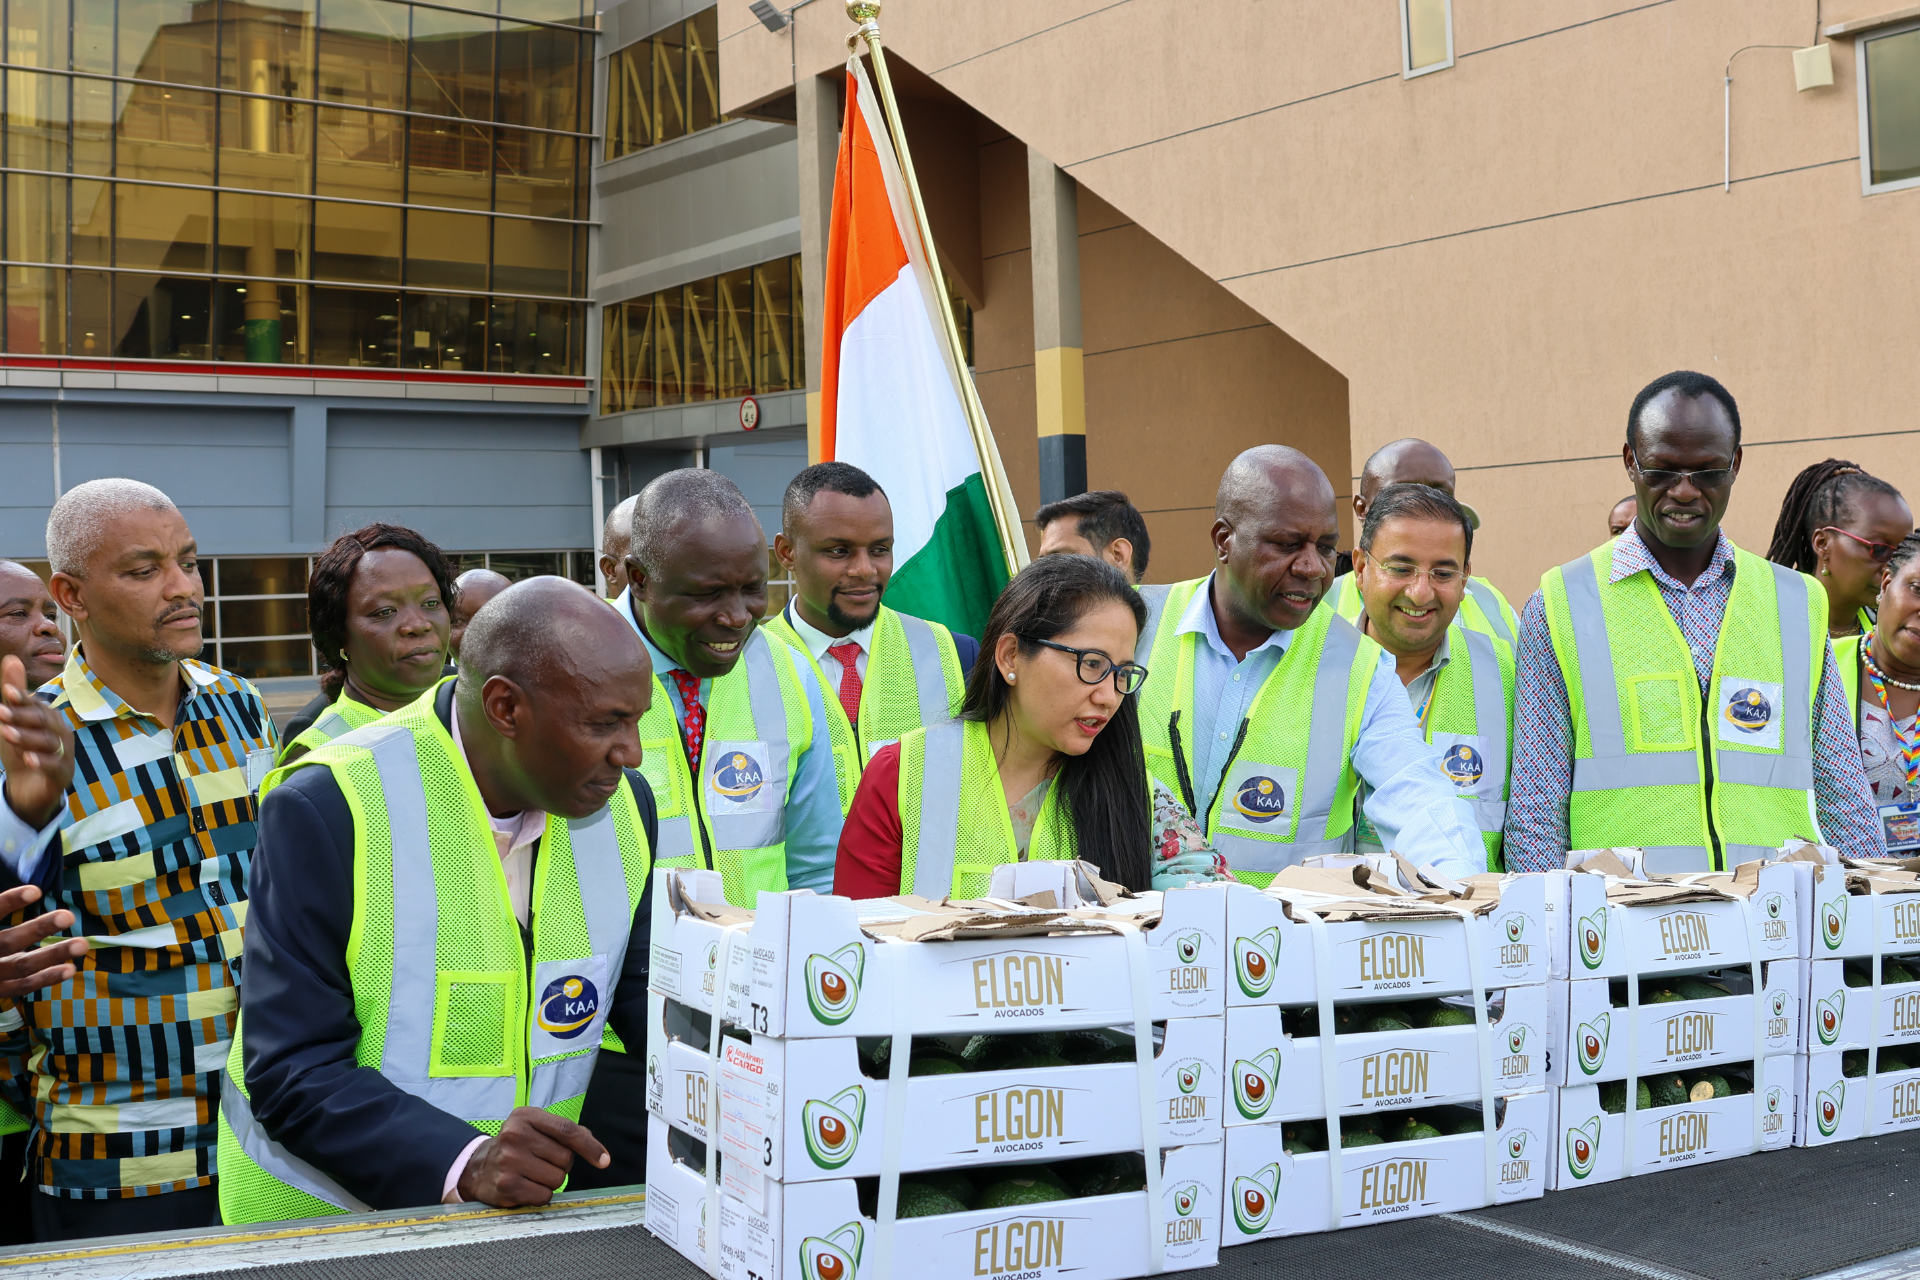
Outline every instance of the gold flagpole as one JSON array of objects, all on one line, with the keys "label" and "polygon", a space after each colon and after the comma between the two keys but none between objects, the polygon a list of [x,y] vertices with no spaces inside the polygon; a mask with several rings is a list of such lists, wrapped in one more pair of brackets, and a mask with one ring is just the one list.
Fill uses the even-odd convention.
[{"label": "gold flagpole", "polygon": [[893,144],[915,217],[925,261],[936,292],[944,339],[959,381],[963,406],[1010,574],[1017,573],[1030,559],[1009,483],[968,366],[944,282],[897,103],[890,82],[877,21],[881,6],[878,0],[847,0],[846,13],[858,26],[852,38],[863,40],[870,52]]}]

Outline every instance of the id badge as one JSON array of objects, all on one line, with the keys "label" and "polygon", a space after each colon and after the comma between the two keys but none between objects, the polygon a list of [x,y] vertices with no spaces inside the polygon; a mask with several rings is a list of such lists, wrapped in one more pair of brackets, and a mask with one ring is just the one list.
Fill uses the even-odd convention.
[{"label": "id badge", "polygon": [[767,741],[710,741],[705,745],[702,765],[707,813],[717,816],[778,811],[784,803],[784,788],[771,785],[770,767],[774,760]]},{"label": "id badge", "polygon": [[597,1047],[610,1005],[611,990],[606,956],[592,956],[584,959],[544,961],[536,966],[534,977],[536,999],[530,1057],[537,1059]]},{"label": "id badge", "polygon": [[1721,743],[1780,750],[1784,689],[1779,683],[1743,679],[1730,676],[1721,676],[1716,703],[1716,737]]},{"label": "id badge", "polygon": [[248,752],[245,758],[246,780],[249,791],[257,795],[262,784],[275,765],[275,751],[264,748]]},{"label": "id badge", "polygon": [[1222,789],[1223,806],[1217,809],[1216,827],[1245,833],[1286,837],[1291,830],[1294,809],[1297,803],[1297,771],[1290,767],[1269,765],[1257,762],[1236,762],[1229,780]]},{"label": "id badge", "polygon": [[1920,800],[1901,804],[1883,806],[1878,809],[1886,849],[1891,853],[1920,849]]}]

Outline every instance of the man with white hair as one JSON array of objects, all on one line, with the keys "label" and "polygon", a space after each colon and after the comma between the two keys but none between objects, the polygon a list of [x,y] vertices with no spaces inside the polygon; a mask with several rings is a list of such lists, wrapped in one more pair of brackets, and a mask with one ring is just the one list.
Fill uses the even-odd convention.
[{"label": "man with white hair", "polygon": [[59,497],[47,523],[52,596],[77,627],[78,644],[60,674],[30,699],[16,663],[1,665],[0,763],[6,774],[0,809],[0,888],[34,884],[44,893],[40,910],[72,912],[66,934],[94,942],[70,979],[21,1000],[33,1054],[35,1230],[40,1241],[203,1227],[217,1220],[215,1117],[237,1011],[241,941],[256,822],[255,790],[275,756],[276,733],[260,695],[248,681],[201,663],[203,589],[193,537],[181,513],[162,491],[130,479],[98,479]]}]

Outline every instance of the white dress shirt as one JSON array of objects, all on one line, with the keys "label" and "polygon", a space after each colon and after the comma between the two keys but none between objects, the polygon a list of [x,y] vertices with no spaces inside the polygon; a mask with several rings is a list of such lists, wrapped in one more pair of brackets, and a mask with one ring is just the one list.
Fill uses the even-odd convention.
[{"label": "white dress shirt", "polygon": [[841,638],[830,637],[813,626],[802,617],[794,603],[790,601],[785,610],[786,619],[799,636],[813,660],[825,678],[829,690],[837,699],[844,669],[838,659],[827,657],[827,649],[838,645],[850,643],[857,645],[859,650],[855,659],[855,669],[864,683],[871,649],[873,630],[872,623]]}]

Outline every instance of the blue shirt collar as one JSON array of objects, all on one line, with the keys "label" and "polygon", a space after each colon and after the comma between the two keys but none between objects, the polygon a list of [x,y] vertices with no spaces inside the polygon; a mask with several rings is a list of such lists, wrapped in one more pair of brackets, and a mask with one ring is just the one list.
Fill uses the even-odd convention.
[{"label": "blue shirt collar", "polygon": [[[1215,652],[1231,661],[1239,661],[1221,637],[1211,603],[1211,589],[1215,574],[1210,573],[1195,593],[1181,617],[1175,635],[1192,633],[1199,634]],[[1268,648],[1277,648],[1283,653],[1291,639],[1292,631],[1274,631],[1259,645],[1250,650],[1248,656]]]},{"label": "blue shirt collar", "polygon": [[631,587],[627,587],[614,603],[621,615],[640,637],[647,650],[656,676],[665,676],[669,671],[681,669],[681,664],[671,658],[655,645],[640,626],[635,614]]}]

